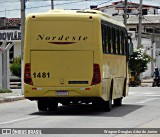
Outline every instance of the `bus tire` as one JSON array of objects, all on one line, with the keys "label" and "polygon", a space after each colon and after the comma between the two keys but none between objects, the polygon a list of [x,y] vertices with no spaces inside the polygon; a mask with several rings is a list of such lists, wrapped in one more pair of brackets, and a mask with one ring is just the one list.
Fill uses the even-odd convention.
[{"label": "bus tire", "polygon": [[104,101],[103,106],[103,110],[104,112],[108,112],[111,111],[112,107],[112,96],[110,92],[110,96],[108,101]]},{"label": "bus tire", "polygon": [[100,105],[98,101],[94,101],[93,103],[92,101],[93,110],[96,111],[100,111]]},{"label": "bus tire", "polygon": [[112,100],[113,86],[113,80],[112,80],[110,89],[109,100],[107,101],[102,101],[102,110],[103,112],[107,112],[111,111],[112,107]]},{"label": "bus tire", "polygon": [[[125,78],[124,82],[123,93],[123,97],[127,96],[126,95],[126,90],[127,78]],[[133,85],[132,84],[132,86],[133,86]]]},{"label": "bus tire", "polygon": [[42,99],[38,99],[37,102],[38,110],[41,111],[47,111],[47,104],[46,100]]},{"label": "bus tire", "polygon": [[121,98],[114,99],[114,105],[117,106],[121,106],[122,104],[122,98],[123,100],[122,96]]},{"label": "bus tire", "polygon": [[53,100],[49,100],[48,103],[48,111],[56,111],[58,107],[58,102]]},{"label": "bus tire", "polygon": [[104,111],[109,111],[107,112],[111,111],[112,107],[112,100],[113,86],[113,81],[112,79],[110,89],[109,100],[107,101],[105,101],[106,106],[105,104],[105,106]]},{"label": "bus tire", "polygon": [[92,102],[94,112],[95,111],[108,112],[111,110],[112,106],[112,98],[110,97],[108,101],[100,100],[99,100]]}]

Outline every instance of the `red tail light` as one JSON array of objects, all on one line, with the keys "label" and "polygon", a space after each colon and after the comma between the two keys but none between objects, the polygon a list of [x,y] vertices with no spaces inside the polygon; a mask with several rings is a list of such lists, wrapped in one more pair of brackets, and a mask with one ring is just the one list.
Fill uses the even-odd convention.
[{"label": "red tail light", "polygon": [[24,73],[24,83],[31,85],[33,85],[32,79],[31,76],[31,68],[30,63],[26,63],[28,64],[25,64]]},{"label": "red tail light", "polygon": [[101,81],[101,77],[99,64],[94,64],[93,67],[93,76],[91,85],[95,85],[100,83]]}]

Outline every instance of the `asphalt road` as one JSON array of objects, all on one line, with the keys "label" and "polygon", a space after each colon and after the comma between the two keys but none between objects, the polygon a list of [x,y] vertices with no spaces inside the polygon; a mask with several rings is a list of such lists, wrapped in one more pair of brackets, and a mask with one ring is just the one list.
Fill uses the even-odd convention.
[{"label": "asphalt road", "polygon": [[[160,128],[160,88],[144,87],[137,87],[135,88],[130,88],[129,96],[123,99],[123,105],[119,107],[113,107],[111,112],[94,112],[91,105],[80,105],[62,106],[60,104],[57,112],[38,112],[37,105],[35,101],[23,100],[13,102],[5,103],[0,103],[0,128]],[[111,135],[107,134],[97,135],[93,135],[89,134],[88,136],[93,136],[97,137],[102,136],[127,136],[129,135]],[[64,134],[57,135],[53,134],[44,136],[54,136],[58,137],[65,136],[69,136]],[[73,137],[79,136],[75,134],[69,135]],[[160,135],[153,135],[155,136],[160,136]],[[17,136],[16,134],[11,136]],[[86,136],[82,134],[81,136]],[[43,136],[45,135],[40,135]]]}]

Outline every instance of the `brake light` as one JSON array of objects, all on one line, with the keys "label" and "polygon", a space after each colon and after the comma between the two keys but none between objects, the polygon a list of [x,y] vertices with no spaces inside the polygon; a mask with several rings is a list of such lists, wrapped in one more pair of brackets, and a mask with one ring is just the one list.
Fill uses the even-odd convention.
[{"label": "brake light", "polygon": [[95,85],[100,83],[101,81],[101,77],[99,64],[94,64],[93,67],[93,76],[91,85]]},{"label": "brake light", "polygon": [[31,68],[30,63],[26,63],[25,65],[24,72],[24,83],[31,85],[33,85],[32,79],[31,76]]}]

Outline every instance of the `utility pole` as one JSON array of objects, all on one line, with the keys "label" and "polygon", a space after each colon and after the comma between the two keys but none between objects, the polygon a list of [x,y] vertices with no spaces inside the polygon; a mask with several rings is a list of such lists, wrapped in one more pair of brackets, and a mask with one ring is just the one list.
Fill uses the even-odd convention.
[{"label": "utility pole", "polygon": [[[155,25],[153,28],[153,32],[151,40],[151,56],[153,60],[154,57],[154,44],[155,30]],[[154,70],[154,63],[152,59],[151,61],[151,74],[153,74]]]},{"label": "utility pole", "polygon": [[0,70],[2,75],[1,74],[2,80],[1,79],[0,81],[2,81],[1,88],[4,89],[10,89],[10,73],[9,69],[10,71],[9,67],[10,69],[9,65],[10,67],[9,63],[10,59],[9,61],[9,51],[10,49],[13,45],[13,43],[9,43],[8,46],[6,41],[3,41],[3,43],[1,49],[1,53],[2,51],[1,56],[1,62],[2,60],[1,64],[2,62],[1,66],[2,65],[1,69],[3,70]]},{"label": "utility pole", "polygon": [[124,24],[127,28],[127,2],[128,4],[127,0],[125,0],[124,5]]},{"label": "utility pole", "polygon": [[51,0],[51,8],[53,11],[54,7],[54,0]]},{"label": "utility pole", "polygon": [[24,79],[24,72],[23,74],[24,70],[23,56],[24,54],[24,39],[25,25],[25,4],[26,0],[21,0],[21,81],[22,95],[24,93],[23,80],[24,82],[23,77]]},{"label": "utility pole", "polygon": [[3,82],[2,73],[3,75],[2,70],[2,55],[3,51],[1,47],[0,48],[0,87],[2,90],[2,80]]},{"label": "utility pole", "polygon": [[137,49],[140,48],[141,48],[142,38],[141,40],[142,36],[142,0],[140,0],[139,13],[139,19],[138,32],[138,38]]}]

